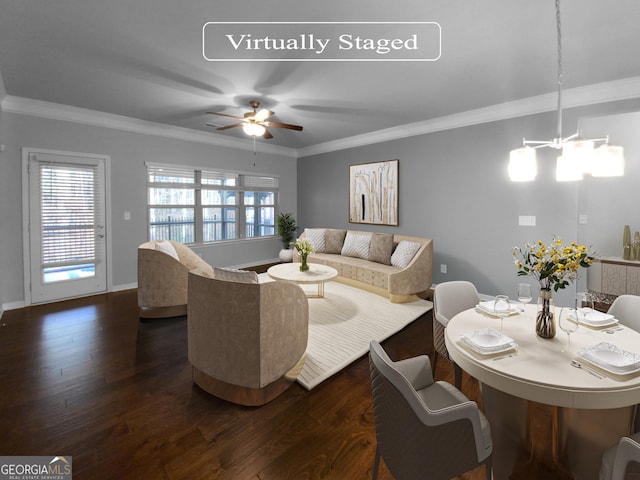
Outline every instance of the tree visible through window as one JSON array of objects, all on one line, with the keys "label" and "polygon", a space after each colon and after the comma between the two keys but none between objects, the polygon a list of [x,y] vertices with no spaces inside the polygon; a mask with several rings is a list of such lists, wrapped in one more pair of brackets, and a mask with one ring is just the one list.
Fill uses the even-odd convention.
[{"label": "tree visible through window", "polygon": [[275,221],[278,193],[278,178],[229,172],[219,172],[193,168],[155,165],[148,165],[148,202],[149,240],[172,240],[184,243],[203,243],[237,239],[271,236],[275,234]]}]

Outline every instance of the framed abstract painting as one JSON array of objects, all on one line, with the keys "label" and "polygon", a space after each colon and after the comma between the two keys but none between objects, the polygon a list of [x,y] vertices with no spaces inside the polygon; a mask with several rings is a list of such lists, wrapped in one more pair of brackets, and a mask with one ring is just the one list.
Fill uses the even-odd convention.
[{"label": "framed abstract painting", "polygon": [[398,226],[398,160],[388,160],[384,161],[353,165],[349,166],[349,223],[355,223]]}]

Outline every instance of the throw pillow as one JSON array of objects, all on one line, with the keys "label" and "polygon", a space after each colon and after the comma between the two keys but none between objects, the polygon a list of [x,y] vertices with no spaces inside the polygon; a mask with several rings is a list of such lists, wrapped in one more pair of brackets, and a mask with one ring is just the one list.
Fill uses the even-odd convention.
[{"label": "throw pillow", "polygon": [[325,252],[325,229],[309,228],[305,228],[304,232],[306,238],[310,243],[314,250],[314,252],[321,253]]},{"label": "throw pillow", "polygon": [[403,269],[407,267],[415,255],[422,245],[420,243],[403,240],[398,243],[398,245],[396,248],[391,257],[391,265]]},{"label": "throw pillow", "polygon": [[156,243],[156,249],[171,256],[177,260],[179,261],[180,260],[178,255],[173,245],[172,245],[170,241],[164,240]]},{"label": "throw pillow", "polygon": [[325,233],[325,253],[340,254],[342,250],[346,234],[346,230],[338,229],[327,229]]},{"label": "throw pillow", "polygon": [[219,280],[230,281],[241,283],[258,283],[258,277],[256,271],[250,271],[227,268],[222,268],[214,267],[214,278]]},{"label": "throw pillow", "polygon": [[390,265],[393,248],[393,234],[373,233],[371,239],[368,260],[386,265]]},{"label": "throw pillow", "polygon": [[343,247],[341,251],[341,255],[346,256],[368,259],[371,239],[371,234],[358,234],[351,232],[347,232]]}]

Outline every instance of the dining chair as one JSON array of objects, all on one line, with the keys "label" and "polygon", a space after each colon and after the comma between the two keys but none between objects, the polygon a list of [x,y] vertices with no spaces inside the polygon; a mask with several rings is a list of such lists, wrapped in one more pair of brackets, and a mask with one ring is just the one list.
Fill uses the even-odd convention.
[{"label": "dining chair", "polygon": [[493,445],[489,423],[476,404],[452,385],[443,381],[434,382],[428,355],[424,355],[400,361],[392,361],[378,342],[371,341],[369,356],[376,436],[377,443],[373,471],[373,480],[377,479],[381,457],[395,480],[450,479],[484,464],[487,480],[491,479],[492,474],[491,461]]},{"label": "dining chair", "polygon": [[640,478],[640,433],[636,433],[630,437],[622,437],[618,443],[610,448],[604,453],[599,478],[601,480],[636,480]]},{"label": "dining chair", "polygon": [[640,296],[625,294],[617,297],[612,304],[607,313],[612,315],[619,320],[622,324],[639,332],[640,332]]},{"label": "dining chair", "polygon": [[433,345],[434,343],[433,369],[434,375],[439,355],[453,363],[454,369],[454,381],[456,388],[461,389],[462,377],[462,370],[451,358],[447,349],[445,341],[445,329],[451,318],[463,311],[476,306],[480,301],[480,297],[474,284],[467,281],[451,281],[435,285],[434,294]]}]

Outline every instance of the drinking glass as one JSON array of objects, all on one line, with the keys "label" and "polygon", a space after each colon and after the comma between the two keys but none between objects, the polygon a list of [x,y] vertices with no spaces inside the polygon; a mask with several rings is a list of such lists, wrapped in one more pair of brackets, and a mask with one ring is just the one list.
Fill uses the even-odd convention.
[{"label": "drinking glass", "polygon": [[575,308],[567,307],[561,307],[559,313],[558,324],[561,329],[567,333],[568,342],[566,351],[563,348],[562,352],[570,352],[571,348],[570,339],[570,334],[578,330],[579,323],[577,317],[578,313]]},{"label": "drinking glass", "polygon": [[575,299],[575,303],[576,319],[580,322],[585,323],[586,317],[589,313],[594,311],[594,304],[593,297],[590,293],[586,292],[577,292]]},{"label": "drinking glass", "polygon": [[500,331],[503,332],[503,321],[504,317],[508,316],[510,312],[510,301],[508,295],[496,295],[494,303],[494,311],[496,315],[500,318],[501,324],[500,323],[501,328]]},{"label": "drinking glass", "polygon": [[517,291],[517,295],[518,301],[522,304],[522,308],[524,312],[524,305],[532,301],[532,292],[531,285],[527,283],[519,283]]}]

